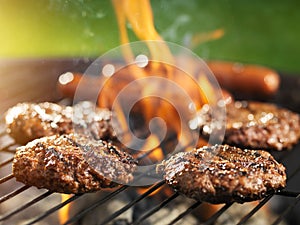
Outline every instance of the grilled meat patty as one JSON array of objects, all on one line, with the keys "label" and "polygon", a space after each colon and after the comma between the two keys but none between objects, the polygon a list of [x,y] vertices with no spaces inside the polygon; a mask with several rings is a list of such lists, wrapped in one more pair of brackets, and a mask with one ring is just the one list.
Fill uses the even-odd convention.
[{"label": "grilled meat patty", "polygon": [[[280,108],[273,104],[247,101],[238,101],[234,103],[226,106],[226,128],[224,140],[224,143],[244,148],[259,149],[271,149],[278,150],[289,149],[300,140],[300,115],[283,108]],[[211,130],[219,124],[211,123],[211,113],[207,107],[199,113],[199,117],[201,132],[202,135],[207,136],[210,134]],[[215,122],[220,124],[220,121]]]},{"label": "grilled meat patty", "polygon": [[13,173],[17,180],[27,185],[35,186],[39,188],[45,188],[55,192],[66,193],[81,193],[97,191],[102,188],[116,187],[120,183],[129,183],[133,178],[132,172],[136,169],[136,163],[130,155],[120,150],[116,147],[104,141],[100,141],[88,139],[84,136],[76,134],[67,134],[62,136],[56,135],[40,138],[28,143],[26,146],[18,147],[13,162]]},{"label": "grilled meat patty", "polygon": [[257,200],[262,198],[269,194],[281,189],[285,187],[286,181],[285,167],[277,162],[268,152],[260,150],[243,150],[239,148],[226,145],[214,145],[216,146],[196,149],[190,152],[182,152],[175,155],[158,166],[158,171],[163,171],[165,181],[173,188],[180,193],[190,198],[215,204],[224,203],[235,201],[240,203]]},{"label": "grilled meat patty", "polygon": [[116,137],[116,133],[113,128],[111,123],[112,113],[107,109],[95,108],[91,102],[81,102],[73,107],[67,106],[62,106],[54,103],[46,102],[41,103],[20,103],[8,110],[5,117],[8,132],[18,143],[23,144],[40,137],[49,136],[56,134],[66,134],[74,132],[80,133],[84,133],[87,135],[91,135],[96,139],[113,139]]}]

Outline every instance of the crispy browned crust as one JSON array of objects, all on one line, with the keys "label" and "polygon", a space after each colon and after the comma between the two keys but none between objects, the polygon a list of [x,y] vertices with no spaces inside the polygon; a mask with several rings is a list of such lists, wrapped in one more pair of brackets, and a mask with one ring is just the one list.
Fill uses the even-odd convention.
[{"label": "crispy browned crust", "polygon": [[87,139],[86,137],[72,134],[59,136],[57,135],[37,139],[24,146],[17,148],[13,163],[13,173],[17,180],[27,185],[35,186],[39,188],[45,188],[55,192],[66,193],[78,193],[93,192],[105,188],[114,187],[121,183],[127,183],[133,179],[132,173],[136,167],[136,163],[131,156],[112,145],[104,141],[98,141]]},{"label": "crispy browned crust", "polygon": [[17,143],[24,144],[39,137],[50,136],[56,134],[66,134],[74,132],[80,133],[84,133],[87,135],[91,135],[96,139],[112,139],[116,138],[116,133],[112,127],[111,122],[111,113],[108,109],[95,108],[91,102],[81,102],[73,107],[67,106],[62,106],[54,103],[46,102],[41,103],[20,103],[8,110],[5,116],[8,133],[15,139]]},{"label": "crispy browned crust", "polygon": [[215,204],[232,202],[235,201],[241,203],[261,199],[267,195],[285,187],[286,181],[285,167],[274,159],[268,152],[259,150],[243,150],[239,148],[226,145],[218,145],[211,147],[205,147],[188,152],[179,153],[162,163],[158,170],[164,170],[164,178],[166,182],[178,192],[188,197],[201,201],[209,202]]},{"label": "crispy browned crust", "polygon": [[297,143],[300,137],[300,119],[299,115],[286,109],[280,108],[272,104],[255,102],[237,102],[227,107],[227,122],[226,133],[224,142],[228,144],[255,149],[273,149],[277,150],[290,149],[293,145]]},{"label": "crispy browned crust", "polygon": [[[299,141],[300,137],[300,116],[292,111],[278,107],[276,105],[268,103],[240,101],[237,101],[226,106],[226,128],[224,140],[224,143],[244,148],[257,149],[279,150],[289,149]],[[210,133],[218,124],[211,123],[211,111],[210,109],[200,111],[199,116],[201,135],[208,136]],[[218,121],[215,123],[219,123],[222,121]]]}]

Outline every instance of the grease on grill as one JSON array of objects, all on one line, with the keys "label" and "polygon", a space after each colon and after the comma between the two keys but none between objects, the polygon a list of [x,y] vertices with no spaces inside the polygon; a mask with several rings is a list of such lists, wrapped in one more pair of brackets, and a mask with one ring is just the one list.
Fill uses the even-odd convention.
[{"label": "grease on grill", "polygon": [[[226,106],[226,110],[227,114],[226,119],[226,129],[224,143],[232,145],[254,149],[271,149],[278,150],[289,149],[300,140],[300,119],[299,115],[286,109],[277,107],[278,106],[268,103],[252,102],[242,101],[238,101],[234,103]],[[208,106],[202,109],[199,113],[199,125],[201,129],[201,134],[205,136],[209,135],[211,131],[217,124],[211,123],[211,113]],[[220,121],[215,122],[219,123]]]},{"label": "grease on grill", "polygon": [[67,134],[75,131],[79,133],[84,133],[88,135],[92,135],[95,139],[116,139],[116,133],[113,128],[111,123],[112,113],[107,109],[96,108],[91,102],[84,101],[72,107],[68,106],[63,106],[53,103],[48,102],[38,103],[20,103],[8,110],[5,117],[8,132],[18,143],[23,144],[40,137],[49,136],[56,134]]},{"label": "grease on grill", "polygon": [[268,152],[259,150],[243,150],[239,148],[226,145],[216,145],[212,147],[205,147],[188,152],[182,152],[175,155],[158,166],[158,171],[164,171],[164,178],[168,184],[181,194],[202,201],[209,202],[215,204],[222,203],[226,203],[234,201],[241,203],[261,199],[267,195],[285,187],[286,181],[285,167],[277,162]]},{"label": "grease on grill", "polygon": [[120,150],[116,147],[104,141],[97,141],[92,139],[88,139],[84,136],[76,134],[70,134],[66,135],[55,135],[34,140],[26,145],[18,148],[13,161],[13,173],[17,180],[27,185],[35,186],[39,188],[46,188],[54,192],[67,193],[78,193],[93,192],[105,188],[115,187],[120,183],[124,184],[130,182],[133,178],[132,172],[136,169],[136,161],[128,154]]}]

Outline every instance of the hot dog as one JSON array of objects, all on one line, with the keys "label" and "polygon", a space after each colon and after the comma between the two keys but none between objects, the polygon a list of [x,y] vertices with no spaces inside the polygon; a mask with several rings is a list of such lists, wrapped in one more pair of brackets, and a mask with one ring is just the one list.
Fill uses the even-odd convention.
[{"label": "hot dog", "polygon": [[59,91],[63,96],[63,97],[70,98],[74,98],[75,93],[77,92],[76,97],[80,99],[76,99],[78,100],[90,100],[95,98],[98,94],[100,86],[101,79],[99,77],[95,77],[81,74],[82,73],[74,73],[68,72],[66,73],[61,75],[58,80],[57,85],[57,87]]},{"label": "hot dog", "polygon": [[[209,61],[207,64],[220,84],[222,88],[239,95],[265,98],[274,95],[279,88],[280,78],[278,74],[273,70],[268,68],[255,65],[244,65],[239,63],[215,61]],[[79,83],[81,88],[86,93],[81,93],[84,99],[98,95],[100,85],[102,81],[99,77],[88,76],[77,73],[65,73],[59,79],[58,88],[64,97],[73,98]],[[231,94],[223,90],[224,98],[230,102],[234,99]]]},{"label": "hot dog", "polygon": [[280,78],[277,72],[271,69],[265,67],[254,65],[245,65],[238,63],[218,61],[211,61],[206,63],[213,73],[220,84],[221,87],[226,89],[233,93],[246,95],[258,97],[266,97],[271,96],[275,94],[279,87],[280,82]]}]

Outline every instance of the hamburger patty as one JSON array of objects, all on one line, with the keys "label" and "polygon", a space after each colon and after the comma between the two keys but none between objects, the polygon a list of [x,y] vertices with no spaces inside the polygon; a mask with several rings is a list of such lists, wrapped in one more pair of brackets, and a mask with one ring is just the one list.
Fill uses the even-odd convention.
[{"label": "hamburger patty", "polygon": [[92,139],[88,139],[84,136],[73,134],[61,135],[63,136],[56,135],[40,138],[28,143],[26,146],[18,147],[13,162],[13,173],[17,180],[27,185],[34,186],[41,188],[45,188],[55,192],[66,193],[81,193],[97,191],[102,188],[114,187],[121,183],[129,183],[133,178],[132,172],[136,169],[136,163],[130,155],[120,150],[116,147],[104,141],[97,141]]},{"label": "hamburger patty", "polygon": [[[224,140],[224,143],[244,148],[259,149],[268,149],[281,150],[290,148],[299,141],[300,135],[300,116],[297,114],[286,109],[277,107],[276,105],[268,103],[238,101],[234,103],[226,106],[226,128]],[[209,135],[211,131],[218,124],[211,123],[211,111],[206,107],[205,110],[199,113],[200,125],[202,135],[207,136]]]},{"label": "hamburger patty", "polygon": [[226,145],[214,145],[216,146],[196,149],[190,152],[182,152],[175,155],[158,166],[158,171],[163,171],[165,181],[173,188],[180,193],[190,198],[215,204],[232,202],[235,201],[241,203],[261,199],[267,195],[285,187],[286,181],[285,167],[277,162],[268,152],[259,150],[243,150],[239,148]]},{"label": "hamburger patty", "polygon": [[73,107],[67,106],[62,106],[54,103],[46,102],[42,103],[20,103],[8,110],[5,117],[8,132],[18,143],[23,144],[40,137],[49,136],[56,134],[66,134],[74,132],[80,133],[84,133],[87,135],[91,135],[96,139],[113,139],[117,136],[111,124],[112,113],[107,109],[95,108],[91,102],[81,102]]}]

